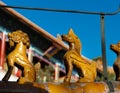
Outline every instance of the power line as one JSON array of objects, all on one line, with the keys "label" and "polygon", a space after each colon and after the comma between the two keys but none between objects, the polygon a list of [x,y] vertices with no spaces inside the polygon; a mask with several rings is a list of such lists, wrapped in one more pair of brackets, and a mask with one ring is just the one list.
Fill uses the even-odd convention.
[{"label": "power line", "polygon": [[60,12],[73,13],[83,14],[87,14],[100,15],[115,15],[119,13],[120,11],[120,6],[116,11],[112,12],[91,12],[85,11],[71,10],[62,10],[58,9],[46,8],[41,8],[31,7],[17,6],[12,6],[4,5],[0,5],[0,8],[13,8],[20,9],[31,10],[44,11],[56,12]]}]

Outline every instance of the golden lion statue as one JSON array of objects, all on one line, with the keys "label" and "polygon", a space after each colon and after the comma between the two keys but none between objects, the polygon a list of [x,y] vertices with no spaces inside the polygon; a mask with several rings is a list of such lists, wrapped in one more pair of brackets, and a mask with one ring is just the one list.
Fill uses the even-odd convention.
[{"label": "golden lion statue", "polygon": [[66,82],[70,82],[72,71],[72,70],[74,66],[77,70],[79,75],[79,79],[78,82],[94,82],[94,81],[96,77],[97,72],[96,69],[96,64],[93,60],[91,63],[87,61],[82,57],[80,53],[81,49],[81,43],[79,39],[74,33],[72,29],[71,28],[67,35],[62,35],[63,42],[64,41],[66,41],[69,45],[69,49],[64,56],[64,58],[63,58],[66,69],[66,76],[64,81]]},{"label": "golden lion statue", "polygon": [[22,71],[22,77],[20,77],[18,81],[19,83],[30,82],[34,82],[35,80],[35,72],[34,67],[29,61],[26,54],[27,47],[28,49],[30,45],[30,41],[28,35],[20,30],[18,30],[16,31],[8,34],[8,35],[10,47],[15,47],[13,51],[7,56],[8,65],[8,69],[7,73],[3,79],[3,81],[7,81],[9,78],[12,72],[14,65],[21,69]]}]

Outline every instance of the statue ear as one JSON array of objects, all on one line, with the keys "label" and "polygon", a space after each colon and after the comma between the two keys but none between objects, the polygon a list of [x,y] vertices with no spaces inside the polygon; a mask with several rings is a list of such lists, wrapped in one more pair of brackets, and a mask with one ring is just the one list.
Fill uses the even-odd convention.
[{"label": "statue ear", "polygon": [[68,33],[70,35],[74,35],[74,33],[72,29],[73,28],[71,28]]},{"label": "statue ear", "polygon": [[68,36],[69,35],[74,38],[78,37],[74,34],[74,32],[72,28],[69,30]]},{"label": "statue ear", "polygon": [[71,28],[68,33],[68,35],[75,39],[77,39],[79,38],[75,35],[73,30],[71,29],[73,28]]}]

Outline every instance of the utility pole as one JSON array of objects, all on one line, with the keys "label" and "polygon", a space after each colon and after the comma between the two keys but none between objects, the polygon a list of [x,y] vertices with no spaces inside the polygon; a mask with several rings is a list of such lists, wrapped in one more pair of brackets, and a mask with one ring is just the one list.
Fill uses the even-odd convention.
[{"label": "utility pole", "polygon": [[104,28],[105,30],[104,25],[104,16],[106,15],[102,14],[100,15],[101,25],[101,43],[102,51],[102,55],[103,69],[103,77],[106,82],[108,80],[107,67],[106,53],[106,48],[105,37],[105,33]]}]

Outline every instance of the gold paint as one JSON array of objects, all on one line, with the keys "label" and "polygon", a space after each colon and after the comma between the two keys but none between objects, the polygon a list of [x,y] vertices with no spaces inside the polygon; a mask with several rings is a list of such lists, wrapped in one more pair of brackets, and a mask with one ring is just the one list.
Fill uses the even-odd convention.
[{"label": "gold paint", "polygon": [[33,66],[28,60],[26,53],[27,47],[28,49],[30,45],[30,41],[28,35],[20,30],[18,30],[14,32],[8,34],[9,42],[11,47],[15,47],[13,51],[10,53],[9,54],[7,57],[8,62],[8,66],[14,67],[15,64],[19,65],[19,66],[23,68],[20,70],[24,70],[22,72],[23,76],[21,77],[20,78],[18,82],[21,83],[30,82],[34,82],[35,80],[35,71]]},{"label": "gold paint", "polygon": [[63,35],[62,36],[63,41],[66,41],[69,45],[69,49],[65,54],[63,58],[66,69],[66,76],[64,81],[66,82],[70,82],[72,72],[73,68],[74,65],[79,71],[78,72],[80,77],[78,81],[79,82],[94,82],[94,81],[96,77],[97,72],[96,71],[96,64],[93,60],[91,63],[87,61],[82,57],[80,53],[81,51],[81,43],[79,39],[74,33],[72,29],[69,29],[71,30],[67,33],[69,34]]}]

